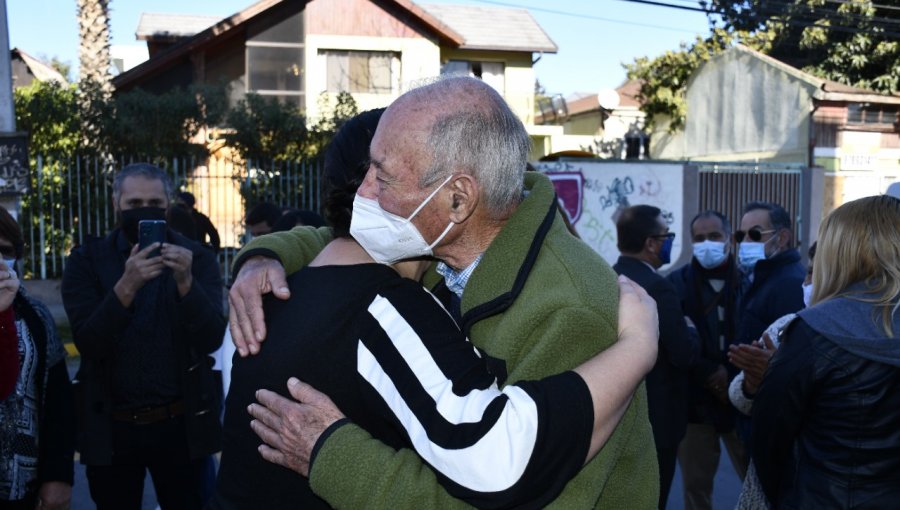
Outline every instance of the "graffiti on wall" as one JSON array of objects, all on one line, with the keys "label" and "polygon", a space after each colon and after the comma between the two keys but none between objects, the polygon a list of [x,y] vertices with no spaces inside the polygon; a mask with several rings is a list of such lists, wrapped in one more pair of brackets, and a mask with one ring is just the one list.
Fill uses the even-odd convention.
[{"label": "graffiti on wall", "polygon": [[536,169],[546,174],[553,181],[561,205],[581,237],[588,244],[611,264],[615,262],[619,254],[616,244],[616,221],[621,211],[629,206],[643,204],[659,207],[662,211],[662,218],[677,235],[673,245],[672,260],[677,260],[684,244],[684,232],[679,231],[683,221],[683,165],[667,163],[623,162],[611,163],[567,161],[535,164]]}]

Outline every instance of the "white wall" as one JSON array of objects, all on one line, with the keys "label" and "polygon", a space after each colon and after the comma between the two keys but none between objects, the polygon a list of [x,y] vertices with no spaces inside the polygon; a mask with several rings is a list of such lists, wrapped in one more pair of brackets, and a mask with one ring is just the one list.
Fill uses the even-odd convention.
[{"label": "white wall", "polygon": [[575,227],[582,239],[612,265],[619,256],[615,223],[618,211],[625,207],[643,204],[659,207],[669,223],[669,230],[676,233],[672,251],[672,263],[661,268],[677,267],[690,259],[691,246],[684,231],[685,217],[685,170],[683,165],[667,163],[633,162],[591,162],[564,161],[548,163],[534,163],[537,169],[547,174],[553,181],[564,208],[568,211]]}]

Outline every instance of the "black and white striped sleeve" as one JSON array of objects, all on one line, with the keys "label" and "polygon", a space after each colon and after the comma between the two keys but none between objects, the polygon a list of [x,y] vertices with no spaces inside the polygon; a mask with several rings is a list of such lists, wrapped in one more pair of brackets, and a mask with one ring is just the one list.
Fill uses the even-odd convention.
[{"label": "black and white striped sleeve", "polygon": [[368,308],[367,325],[357,347],[357,373],[382,399],[380,408],[405,431],[413,448],[433,469],[449,493],[476,506],[492,508],[522,505],[539,507],[553,499],[579,470],[586,457],[593,425],[592,403],[588,388],[578,375],[568,372],[538,381],[522,382],[499,389],[505,374],[490,373],[488,360],[462,334],[436,298],[420,286],[411,282],[382,290]]}]

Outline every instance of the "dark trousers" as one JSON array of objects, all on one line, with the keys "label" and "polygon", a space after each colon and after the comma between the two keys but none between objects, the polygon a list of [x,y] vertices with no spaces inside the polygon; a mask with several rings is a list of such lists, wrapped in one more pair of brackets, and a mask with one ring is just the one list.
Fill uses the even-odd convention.
[{"label": "dark trousers", "polygon": [[28,494],[24,499],[13,501],[4,501],[0,500],[0,510],[34,510],[36,506],[36,494]]},{"label": "dark trousers", "polygon": [[208,458],[191,461],[189,457],[185,431],[184,417],[180,416],[156,423],[145,425],[138,425],[120,422],[113,422],[113,442],[114,452],[112,466],[86,466],[86,472],[91,496],[99,510],[141,510],[144,480],[148,469],[151,476],[161,510],[196,510],[202,507],[201,491],[202,485],[199,474],[203,472]]},{"label": "dark trousers", "polygon": [[677,456],[677,448],[663,448],[657,447],[657,453],[660,477],[660,489],[659,510],[665,510],[674,475]]}]

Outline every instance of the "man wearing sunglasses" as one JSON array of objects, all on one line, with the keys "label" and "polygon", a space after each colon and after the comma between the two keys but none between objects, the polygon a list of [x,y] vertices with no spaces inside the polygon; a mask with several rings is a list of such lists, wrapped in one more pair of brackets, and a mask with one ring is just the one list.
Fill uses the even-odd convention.
[{"label": "man wearing sunglasses", "polygon": [[670,232],[659,208],[647,205],[636,205],[623,210],[617,221],[617,245],[621,254],[613,268],[617,273],[625,275],[643,287],[656,302],[659,316],[659,346],[657,362],[647,377],[647,388],[649,415],[655,441],[660,474],[660,491],[659,508],[665,508],[674,473],[678,446],[685,434],[688,418],[688,371],[699,357],[699,340],[696,329],[687,325],[677,292],[673,284],[657,273],[657,269],[670,262],[672,245],[676,234]]},{"label": "man wearing sunglasses", "polygon": [[765,202],[751,202],[744,209],[739,230],[733,234],[738,248],[738,259],[743,274],[742,293],[739,303],[739,316],[736,343],[748,343],[758,340],[768,326],[781,316],[803,309],[802,284],[806,274],[799,251],[792,246],[793,240],[790,216],[781,205]]}]

